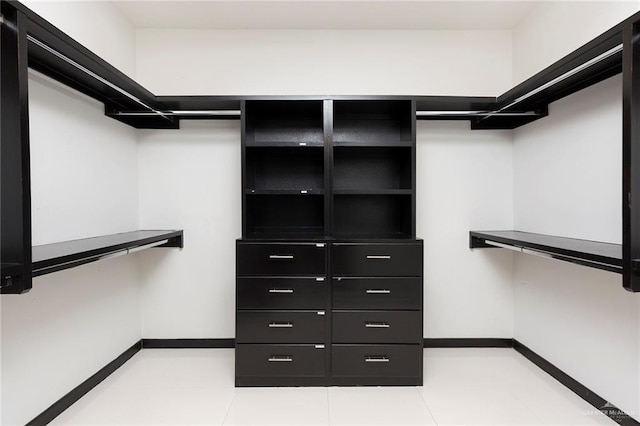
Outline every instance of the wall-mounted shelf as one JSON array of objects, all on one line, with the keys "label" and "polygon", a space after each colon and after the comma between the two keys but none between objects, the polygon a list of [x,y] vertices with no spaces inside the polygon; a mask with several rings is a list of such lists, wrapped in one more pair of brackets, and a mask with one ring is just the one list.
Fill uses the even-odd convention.
[{"label": "wall-mounted shelf", "polygon": [[33,247],[33,276],[35,277],[96,261],[128,254],[154,247],[183,247],[183,230],[139,230],[135,231],[115,234],[75,240],[36,246]]},{"label": "wall-mounted shelf", "polygon": [[622,246],[618,244],[600,242],[516,231],[470,231],[470,248],[488,248],[495,247],[504,248],[527,254],[531,254],[569,262],[617,273],[622,273]]}]

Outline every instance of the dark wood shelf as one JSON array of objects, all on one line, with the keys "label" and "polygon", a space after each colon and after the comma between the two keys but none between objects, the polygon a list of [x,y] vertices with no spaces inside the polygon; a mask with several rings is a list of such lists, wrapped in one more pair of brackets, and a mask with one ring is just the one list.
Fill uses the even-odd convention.
[{"label": "dark wood shelf", "polygon": [[622,273],[622,248],[621,244],[608,243],[570,238],[509,230],[503,231],[470,231],[470,248],[489,248],[500,247],[522,252],[526,254],[534,254],[617,273]]},{"label": "dark wood shelf", "polygon": [[355,139],[350,141],[344,140],[334,140],[334,147],[355,147],[378,148],[409,147],[409,148],[413,146],[413,143],[409,141],[387,141],[383,140],[377,141],[373,141],[369,139]]},{"label": "dark wood shelf", "polygon": [[135,231],[115,234],[75,240],[36,246],[32,248],[33,258],[32,264],[34,277],[78,266],[108,257],[135,252],[143,249],[148,245],[168,240],[157,247],[183,247],[183,230],[140,230]]},{"label": "dark wood shelf", "polygon": [[413,191],[412,189],[334,189],[332,194],[339,195],[412,195]]},{"label": "dark wood shelf", "polygon": [[249,189],[244,192],[248,195],[324,195],[324,189],[313,189],[261,189],[257,190]]}]

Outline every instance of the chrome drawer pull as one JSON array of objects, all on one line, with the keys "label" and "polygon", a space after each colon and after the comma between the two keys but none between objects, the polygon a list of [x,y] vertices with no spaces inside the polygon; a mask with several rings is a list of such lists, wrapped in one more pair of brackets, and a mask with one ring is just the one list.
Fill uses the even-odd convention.
[{"label": "chrome drawer pull", "polygon": [[390,359],[386,356],[369,356],[365,358],[365,362],[369,362],[373,363],[376,362],[386,363],[390,362]]},{"label": "chrome drawer pull", "polygon": [[292,362],[293,360],[294,359],[290,356],[270,356],[268,359],[269,362]]},{"label": "chrome drawer pull", "polygon": [[369,294],[389,294],[392,292],[388,289],[366,289],[366,293]]},{"label": "chrome drawer pull", "polygon": [[294,290],[292,289],[277,289],[273,288],[275,289],[269,289],[269,293],[274,293],[289,294],[294,293]]},{"label": "chrome drawer pull", "polygon": [[366,328],[390,328],[390,324],[385,322],[366,322],[365,325]]},{"label": "chrome drawer pull", "polygon": [[276,322],[272,322],[268,324],[269,329],[270,328],[293,328],[293,323]]},{"label": "chrome drawer pull", "polygon": [[369,259],[375,259],[390,260],[392,256],[388,255],[367,255],[366,258]]},{"label": "chrome drawer pull", "polygon": [[272,254],[274,255],[269,255],[269,259],[281,259],[279,260],[286,259],[290,259],[288,260],[294,259],[294,256],[292,255],[282,255]]}]

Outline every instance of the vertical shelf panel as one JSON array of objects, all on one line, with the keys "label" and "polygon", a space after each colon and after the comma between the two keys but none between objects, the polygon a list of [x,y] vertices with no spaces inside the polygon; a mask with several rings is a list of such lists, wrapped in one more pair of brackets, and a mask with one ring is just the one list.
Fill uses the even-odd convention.
[{"label": "vertical shelf panel", "polygon": [[28,89],[28,65],[26,17],[6,2],[1,2],[1,11],[5,22],[0,26],[1,60],[2,65],[0,86],[1,98],[0,116],[1,126],[0,180],[1,190],[1,289],[2,293],[20,294],[30,290],[32,286],[31,281],[31,218]]},{"label": "vertical shelf panel", "polygon": [[640,111],[640,45],[638,39],[640,31],[640,26],[638,22],[634,22],[624,28],[623,33],[623,187],[622,201],[623,221],[623,264],[623,287],[629,291],[640,292],[640,270],[636,269],[637,261],[640,257],[640,119],[638,115]]}]

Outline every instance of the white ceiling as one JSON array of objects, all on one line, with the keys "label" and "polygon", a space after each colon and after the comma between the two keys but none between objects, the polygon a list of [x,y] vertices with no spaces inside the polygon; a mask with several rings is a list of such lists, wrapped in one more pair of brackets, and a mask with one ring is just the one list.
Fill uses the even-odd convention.
[{"label": "white ceiling", "polygon": [[113,1],[135,27],[146,28],[227,29],[424,29],[445,30],[476,29],[480,30],[511,29],[536,7],[537,1],[498,0],[480,1],[370,0],[236,0],[179,1],[133,0],[131,1]]}]

